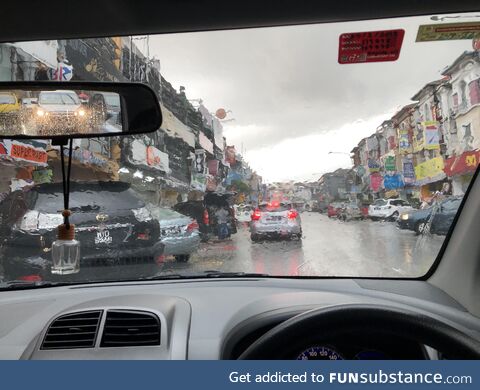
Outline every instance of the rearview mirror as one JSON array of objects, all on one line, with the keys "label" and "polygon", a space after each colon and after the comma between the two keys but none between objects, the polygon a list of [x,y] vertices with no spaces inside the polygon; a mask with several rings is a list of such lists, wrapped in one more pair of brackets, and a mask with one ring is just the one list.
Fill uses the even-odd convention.
[{"label": "rearview mirror", "polygon": [[54,139],[99,137],[146,133],[158,130],[163,122],[158,100],[152,89],[144,84],[129,83],[63,82],[0,82],[0,138],[17,139]]}]

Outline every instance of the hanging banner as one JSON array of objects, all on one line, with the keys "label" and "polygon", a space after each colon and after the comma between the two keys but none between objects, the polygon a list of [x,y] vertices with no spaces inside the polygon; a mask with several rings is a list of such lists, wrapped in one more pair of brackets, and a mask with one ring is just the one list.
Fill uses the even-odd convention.
[{"label": "hanging banner", "polygon": [[410,146],[411,148],[409,137],[408,130],[400,130],[399,133],[398,137],[399,141],[399,151],[401,154],[405,154],[409,152],[410,152]]},{"label": "hanging banner", "polygon": [[208,168],[209,174],[215,176],[218,174],[219,168],[219,161],[217,160],[211,160],[209,161],[208,162]]},{"label": "hanging banner", "polygon": [[383,184],[385,189],[388,190],[394,190],[399,188],[403,188],[404,184],[400,174],[395,174],[393,175],[385,175],[383,179]]},{"label": "hanging banner", "polygon": [[424,149],[425,145],[424,132],[422,126],[418,123],[417,126],[415,130],[413,141],[413,146],[414,152],[418,152]]},{"label": "hanging banner", "polygon": [[205,175],[201,174],[193,173],[191,177],[191,188],[199,191],[204,192],[206,189],[207,180]]},{"label": "hanging banner", "polygon": [[417,185],[423,185],[431,183],[436,181],[441,180],[446,177],[444,170],[444,163],[442,157],[436,157],[415,166],[415,170],[416,182]]},{"label": "hanging banner", "polygon": [[435,121],[425,121],[427,122],[422,122],[422,126],[424,130],[425,137],[425,143],[424,148],[428,150],[435,150],[440,148],[439,141],[439,123]]},{"label": "hanging banner", "polygon": [[480,150],[475,150],[473,151],[468,151],[463,153],[459,156],[455,156],[445,160],[445,166],[444,171],[446,175],[450,177],[455,175],[459,175],[467,173],[473,173],[477,168],[480,162]]},{"label": "hanging banner", "polygon": [[380,170],[380,163],[376,160],[372,159],[368,159],[368,165],[369,171],[370,173],[379,172]]},{"label": "hanging banner", "polygon": [[393,156],[387,156],[384,160],[384,167],[386,171],[395,171],[396,169],[396,164],[395,157]]},{"label": "hanging banner", "polygon": [[383,178],[380,173],[372,173],[374,174],[370,175],[370,187],[373,192],[378,192],[380,189],[382,184]]},{"label": "hanging banner", "polygon": [[416,179],[415,177],[415,173],[413,161],[411,158],[405,158],[403,161],[403,175],[405,184],[412,184],[414,183]]}]

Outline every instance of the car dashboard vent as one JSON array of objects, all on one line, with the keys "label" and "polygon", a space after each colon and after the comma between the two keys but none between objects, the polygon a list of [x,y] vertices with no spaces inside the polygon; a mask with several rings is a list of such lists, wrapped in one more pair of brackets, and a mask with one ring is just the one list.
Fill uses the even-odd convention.
[{"label": "car dashboard vent", "polygon": [[149,346],[160,345],[160,338],[161,330],[160,321],[157,315],[149,312],[139,311],[115,310],[109,310],[107,313],[101,343],[101,347],[115,347],[138,346]]},{"label": "car dashboard vent", "polygon": [[94,348],[100,322],[102,315],[102,310],[96,311],[87,311],[64,315],[57,318],[51,323],[46,333],[41,346],[42,350],[60,349]]}]

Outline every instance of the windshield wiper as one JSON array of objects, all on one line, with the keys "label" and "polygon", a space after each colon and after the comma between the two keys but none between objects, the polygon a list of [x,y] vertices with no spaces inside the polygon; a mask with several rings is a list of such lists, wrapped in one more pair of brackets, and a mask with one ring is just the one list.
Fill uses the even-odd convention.
[{"label": "windshield wiper", "polygon": [[216,270],[206,270],[208,271],[204,271],[204,275],[201,277],[214,278],[225,278],[246,277],[267,277],[271,276],[269,274],[261,273],[238,272],[224,272]]},{"label": "windshield wiper", "polygon": [[63,286],[71,283],[60,282],[40,281],[32,281],[16,280],[10,281],[0,282],[0,291],[8,290],[27,289],[35,288]]},{"label": "windshield wiper", "polygon": [[256,273],[240,272],[224,272],[216,270],[207,270],[200,274],[196,273],[192,274],[188,274],[170,273],[160,274],[142,279],[143,280],[160,280],[183,279],[192,279],[215,278],[232,278],[243,277],[247,278],[254,277],[270,277],[269,274]]}]

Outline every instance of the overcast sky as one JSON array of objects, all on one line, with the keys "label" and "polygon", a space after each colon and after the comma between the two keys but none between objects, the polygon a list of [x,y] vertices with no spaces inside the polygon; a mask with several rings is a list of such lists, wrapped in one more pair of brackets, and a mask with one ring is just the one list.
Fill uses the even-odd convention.
[{"label": "overcast sky", "polygon": [[[163,35],[151,36],[150,41],[150,55],[160,59],[162,75],[176,87],[185,86],[188,99],[202,99],[211,112],[221,107],[233,111],[230,117],[236,120],[223,125],[228,145],[235,145],[239,152],[243,144],[247,161],[266,181],[301,180],[317,179],[322,173],[352,165],[348,153],[362,138],[373,133],[378,125],[403,105],[408,104],[412,96],[427,82],[440,78],[440,71],[465,50],[471,50],[471,41],[448,41],[415,43],[418,25],[433,23],[428,17],[417,18],[243,30]],[[406,31],[399,61],[391,62],[341,65],[337,63],[339,34],[348,32],[369,31],[402,28]]]}]

